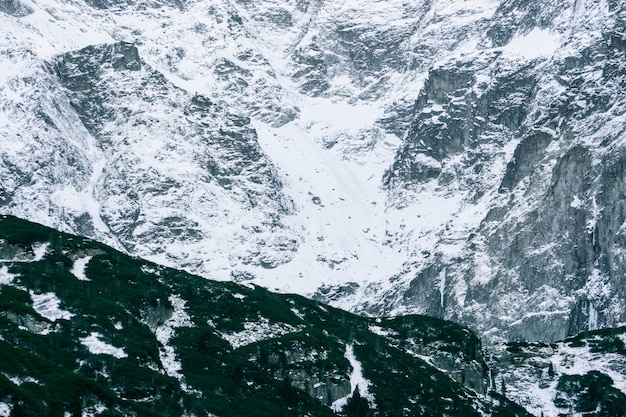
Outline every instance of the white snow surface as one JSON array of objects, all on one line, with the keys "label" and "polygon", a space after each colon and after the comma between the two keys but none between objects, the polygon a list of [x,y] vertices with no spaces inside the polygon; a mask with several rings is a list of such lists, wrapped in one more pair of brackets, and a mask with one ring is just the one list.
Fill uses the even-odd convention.
[{"label": "white snow surface", "polygon": [[175,334],[176,329],[182,327],[192,327],[193,325],[191,318],[185,309],[186,302],[179,295],[173,294],[168,298],[174,309],[171,317],[164,323],[158,327],[155,332],[155,338],[160,342],[159,351],[160,360],[167,375],[177,378],[181,383],[182,388],[187,390],[187,385],[184,383],[182,374],[180,373],[182,366],[177,357],[174,347],[169,344],[170,340]]},{"label": "white snow surface", "polygon": [[91,281],[85,274],[85,270],[88,264],[93,256],[86,256],[76,260],[73,265],[70,272],[79,280],[84,281]]},{"label": "white snow surface", "polygon": [[300,328],[284,323],[270,323],[268,319],[263,316],[259,321],[253,322],[246,322],[242,331],[230,333],[219,333],[220,337],[229,342],[234,349],[254,343],[265,340],[282,336],[286,334],[300,331]]},{"label": "white snow surface", "polygon": [[346,396],[334,401],[331,407],[335,412],[340,412],[347,403],[348,399],[351,398],[357,388],[358,388],[360,396],[367,400],[371,408],[376,408],[375,399],[372,393],[370,393],[369,389],[371,382],[364,377],[362,371],[362,363],[354,356],[354,348],[353,344],[347,344],[345,352],[345,358],[349,361],[352,368],[352,371],[350,375],[351,393]]},{"label": "white snow surface", "polygon": [[52,292],[48,292],[40,294],[37,294],[32,291],[29,291],[31,297],[33,301],[33,309],[40,315],[54,322],[59,319],[68,320],[72,318],[74,314],[68,311],[60,309],[61,300]]},{"label": "white snow surface", "polygon": [[510,41],[503,49],[506,53],[520,56],[526,59],[534,59],[554,55],[561,45],[559,34],[546,30],[535,28],[527,34],[523,36],[519,36]]},{"label": "white snow surface", "polygon": [[0,265],[0,285],[12,285],[14,278],[18,276],[14,274],[13,274],[8,271],[8,267],[6,265],[2,265],[1,267]]},{"label": "white snow surface", "polygon": [[128,356],[123,348],[119,348],[114,346],[107,343],[102,340],[103,334],[96,332],[92,332],[89,336],[85,337],[79,339],[82,344],[88,348],[89,352],[95,355],[102,354],[110,355],[120,359],[124,358]]},{"label": "white snow surface", "polygon": [[10,417],[12,409],[12,405],[4,402],[0,402],[0,417]]}]

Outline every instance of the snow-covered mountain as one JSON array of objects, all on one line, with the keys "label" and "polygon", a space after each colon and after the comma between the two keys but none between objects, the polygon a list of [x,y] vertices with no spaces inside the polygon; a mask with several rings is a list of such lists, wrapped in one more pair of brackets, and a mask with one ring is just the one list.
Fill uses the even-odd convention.
[{"label": "snow-covered mountain", "polygon": [[624,250],[624,73],[624,1],[603,0],[539,1],[313,1],[98,1],[0,0],[0,28],[5,40],[0,46],[0,211],[100,240],[132,254],[216,279],[254,282],[273,290],[309,295],[349,310],[375,315],[421,313],[452,319],[475,328],[486,340],[557,340],[583,330],[616,325],[625,321]]}]

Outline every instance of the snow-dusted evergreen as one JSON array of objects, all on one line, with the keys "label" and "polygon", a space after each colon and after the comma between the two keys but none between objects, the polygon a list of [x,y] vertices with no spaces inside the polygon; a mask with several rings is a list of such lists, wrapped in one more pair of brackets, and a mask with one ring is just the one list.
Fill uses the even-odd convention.
[{"label": "snow-dusted evergreen", "polygon": [[[362,415],[378,416],[401,415],[420,417],[431,413],[466,417],[503,416],[528,417],[529,413],[513,402],[486,391],[488,380],[479,338],[466,328],[452,322],[424,316],[378,319],[362,317],[299,296],[274,294],[260,287],[210,280],[134,258],[92,240],[70,235],[10,216],[0,215],[0,306],[0,416],[20,415],[141,416],[295,416],[328,417]],[[86,279],[75,279],[76,259],[84,259],[86,253],[93,254],[83,271]],[[30,259],[44,241],[50,248],[37,262]]]}]

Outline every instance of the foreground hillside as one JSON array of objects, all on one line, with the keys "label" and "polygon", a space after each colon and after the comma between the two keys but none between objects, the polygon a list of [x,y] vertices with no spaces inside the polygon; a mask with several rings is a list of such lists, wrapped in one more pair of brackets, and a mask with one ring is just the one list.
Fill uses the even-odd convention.
[{"label": "foreground hillside", "polygon": [[9,216],[1,216],[0,227],[0,415],[23,416],[89,416],[93,415],[122,416],[330,416],[334,415],[383,416],[527,416],[523,409],[488,389],[487,367],[481,356],[480,340],[467,329],[443,320],[417,316],[378,320],[363,318],[296,296],[276,295],[258,287],[211,281],[124,255],[104,245]]}]

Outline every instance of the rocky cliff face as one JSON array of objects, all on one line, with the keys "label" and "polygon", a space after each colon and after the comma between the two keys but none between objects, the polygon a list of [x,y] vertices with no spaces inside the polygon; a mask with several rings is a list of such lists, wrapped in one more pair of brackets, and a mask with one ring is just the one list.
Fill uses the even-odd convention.
[{"label": "rocky cliff face", "polygon": [[553,341],[583,330],[615,325],[624,321],[623,249],[624,202],[624,2],[612,1],[537,2],[472,0],[461,3],[351,0],[340,4],[321,1],[56,2],[0,1],[0,28],[8,41],[1,46],[0,101],[0,210],[102,240],[130,253],[222,280],[251,281],[273,289],[313,296],[351,310],[379,316],[415,312],[456,320],[478,330],[485,340]]},{"label": "rocky cliff face", "polygon": [[624,328],[599,330],[578,335],[558,343],[509,343],[496,350],[490,358],[489,363],[493,366],[491,376],[491,386],[507,397],[522,405],[533,414],[538,415],[552,416],[572,414],[577,415],[619,415],[624,413],[624,380],[623,375],[624,365]]},{"label": "rocky cliff face", "polygon": [[425,300],[432,315],[441,312],[440,295],[448,318],[476,323],[485,331],[514,340],[558,340],[583,330],[614,325],[624,320],[623,295],[621,289],[623,206],[623,150],[625,105],[622,90],[624,76],[622,39],[623,9],[618,3],[585,2],[585,13],[599,18],[582,21],[580,3],[562,4],[553,9],[545,5],[529,7],[526,2],[506,2],[498,8],[483,38],[485,46],[467,57],[450,59],[433,68],[416,103],[415,115],[401,150],[386,176],[386,184],[396,195],[411,190],[417,195],[430,189],[447,201],[460,200],[460,213],[475,211],[469,228],[466,218],[453,214],[447,224],[431,259],[416,267],[408,288],[434,288],[443,281],[442,293]]},{"label": "rocky cliff face", "polygon": [[[279,217],[290,210],[289,200],[282,194],[282,185],[273,167],[261,150],[249,118],[229,112],[203,95],[192,95],[173,86],[159,73],[142,64],[136,47],[125,42],[110,45],[91,47],[59,56],[52,69],[66,91],[70,103],[106,158],[95,187],[95,198],[102,203],[100,210],[102,221],[127,251],[146,256],[162,253],[169,247],[168,256],[185,267],[201,262],[197,256],[185,260],[186,249],[211,240],[242,239],[236,222],[243,222],[242,214],[256,216],[260,223],[254,225],[258,230],[271,229],[276,243],[281,241]],[[251,240],[245,261],[269,267],[288,261],[288,257],[279,261],[266,254],[258,241]],[[286,251],[295,243],[283,238]],[[224,249],[237,245],[224,243]],[[229,208],[240,213],[231,214]],[[164,139],[155,142],[155,136]]]}]

